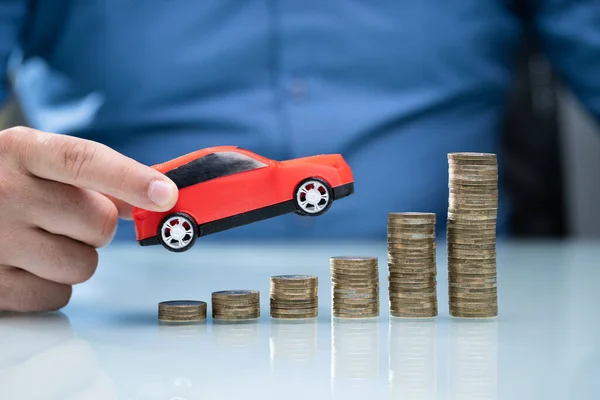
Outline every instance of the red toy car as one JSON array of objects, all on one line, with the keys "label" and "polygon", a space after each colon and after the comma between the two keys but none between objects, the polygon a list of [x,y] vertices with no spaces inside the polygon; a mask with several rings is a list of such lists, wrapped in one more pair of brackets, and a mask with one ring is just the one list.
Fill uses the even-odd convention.
[{"label": "red toy car", "polygon": [[143,246],[161,244],[170,251],[182,252],[192,247],[196,238],[265,219],[293,212],[303,215],[314,216],[320,215],[329,209],[333,201],[351,195],[354,191],[353,172],[340,154],[314,156],[279,162],[258,155],[250,151],[233,146],[223,146],[203,149],[153,167],[173,180],[179,189],[179,197],[175,206],[168,212],[155,212],[134,208],[133,213],[138,243]]}]

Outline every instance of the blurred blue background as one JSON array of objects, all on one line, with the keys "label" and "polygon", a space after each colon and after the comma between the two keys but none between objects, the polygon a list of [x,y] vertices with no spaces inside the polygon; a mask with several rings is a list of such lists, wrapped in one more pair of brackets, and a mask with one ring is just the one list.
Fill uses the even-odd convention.
[{"label": "blurred blue background", "polygon": [[[600,115],[600,27],[593,15],[600,13],[600,4],[575,2],[541,2],[530,8],[527,2],[456,0],[443,2],[361,1],[246,1],[166,2],[162,0],[94,1],[9,0],[0,4],[0,73],[7,77],[0,101],[7,100],[0,122],[3,127],[23,124],[47,131],[73,135],[99,141],[149,166],[207,146],[234,144],[278,160],[324,153],[341,153],[355,171],[356,194],[335,204],[328,213],[316,219],[290,215],[220,233],[206,240],[245,239],[383,239],[388,211],[425,211],[438,213],[438,234],[443,237],[447,204],[447,153],[457,151],[496,152],[499,156],[501,193],[498,226],[499,235],[525,237],[600,236],[598,173],[600,166],[600,140],[590,114]],[[117,239],[134,240],[133,225],[121,223]]]}]

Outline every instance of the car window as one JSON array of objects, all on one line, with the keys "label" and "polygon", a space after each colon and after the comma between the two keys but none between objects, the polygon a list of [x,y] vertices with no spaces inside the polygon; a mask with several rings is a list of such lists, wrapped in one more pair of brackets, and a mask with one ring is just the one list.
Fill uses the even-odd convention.
[{"label": "car window", "polygon": [[171,179],[177,185],[179,189],[220,177],[233,174],[262,168],[267,166],[267,164],[241,153],[233,151],[221,151],[206,155],[183,165],[164,174]]}]

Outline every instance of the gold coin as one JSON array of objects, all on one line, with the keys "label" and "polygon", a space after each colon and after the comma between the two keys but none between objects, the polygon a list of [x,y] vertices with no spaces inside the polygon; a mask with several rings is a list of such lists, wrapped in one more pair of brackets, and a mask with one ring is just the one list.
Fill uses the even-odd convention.
[{"label": "gold coin", "polygon": [[450,281],[458,283],[462,282],[463,283],[492,283],[497,281],[497,277],[495,275],[491,276],[481,276],[477,277],[471,276],[466,276],[453,273],[449,273],[448,278]]},{"label": "gold coin", "polygon": [[330,257],[330,262],[353,263],[373,263],[378,261],[377,257],[369,256],[333,256],[335,257]]},{"label": "gold coin", "polygon": [[388,283],[391,284],[399,283],[400,284],[404,283],[425,284],[435,284],[437,280],[436,275],[430,274],[423,276],[408,277],[404,276],[389,275],[388,279]]},{"label": "gold coin", "polygon": [[314,295],[318,292],[318,288],[292,288],[270,287],[270,294],[292,295],[293,296],[309,296]]},{"label": "gold coin", "polygon": [[257,319],[260,318],[260,313],[253,313],[255,314],[241,315],[237,316],[227,315],[213,315],[213,319],[218,320],[230,320],[232,321]]},{"label": "gold coin", "polygon": [[277,275],[271,277],[271,282],[278,284],[294,284],[311,283],[316,285],[318,281],[318,276],[304,275],[293,274],[291,275]]},{"label": "gold coin", "polygon": [[476,308],[455,307],[451,307],[450,310],[451,315],[474,315],[472,316],[479,315],[492,315],[497,314],[499,308],[495,305],[490,305],[484,308],[480,308],[474,309]]},{"label": "gold coin", "polygon": [[274,312],[271,312],[271,316],[272,318],[281,319],[304,319],[315,318],[319,315],[317,310],[311,312],[303,314],[290,314]]},{"label": "gold coin", "polygon": [[497,162],[497,158],[496,154],[492,153],[474,152],[452,152],[447,155],[449,162],[466,163],[470,163],[487,162],[495,164]]},{"label": "gold coin", "polygon": [[409,220],[420,220],[435,221],[436,215],[435,213],[425,212],[392,212],[388,214],[388,218],[396,219]]},{"label": "gold coin", "polygon": [[313,308],[299,309],[283,309],[271,308],[270,313],[273,317],[274,314],[285,316],[286,315],[290,315],[290,316],[294,315],[298,316],[303,315],[315,315],[319,312],[317,307],[311,307]]},{"label": "gold coin", "polygon": [[212,297],[213,301],[217,300],[218,301],[226,301],[249,300],[253,300],[259,298],[260,293],[256,290],[226,290],[224,291],[212,292]]},{"label": "gold coin", "polygon": [[436,248],[435,240],[428,243],[402,243],[388,242],[387,247],[388,251],[406,251],[404,250],[413,251],[417,250],[423,252],[429,255],[435,254]]},{"label": "gold coin", "polygon": [[431,289],[436,287],[437,285],[438,284],[429,282],[423,283],[406,283],[390,282],[389,286],[390,290],[394,289],[395,290],[399,290],[403,291],[406,289]]},{"label": "gold coin", "polygon": [[379,313],[378,311],[376,312],[371,312],[368,313],[354,314],[338,313],[334,312],[333,315],[335,318],[346,319],[357,319],[370,318],[374,318],[379,317]]},{"label": "gold coin", "polygon": [[388,233],[387,238],[388,242],[401,242],[405,240],[411,240],[427,239],[432,240],[430,239],[435,239],[435,233],[412,233],[408,232],[402,233],[397,232],[395,233]]},{"label": "gold coin", "polygon": [[498,165],[487,165],[483,164],[475,165],[469,165],[453,163],[448,165],[448,171],[451,172],[463,171],[477,173],[492,173],[498,174]]},{"label": "gold coin", "polygon": [[395,311],[391,312],[391,316],[398,318],[427,318],[436,317],[438,314],[437,309],[435,310],[430,310],[418,313],[409,313],[405,311]]}]

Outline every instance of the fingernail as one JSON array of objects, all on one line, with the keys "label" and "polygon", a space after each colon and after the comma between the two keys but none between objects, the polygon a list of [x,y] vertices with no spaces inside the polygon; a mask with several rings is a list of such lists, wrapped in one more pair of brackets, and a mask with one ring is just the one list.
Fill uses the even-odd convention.
[{"label": "fingernail", "polygon": [[148,195],[151,201],[159,207],[164,208],[174,203],[174,199],[176,196],[176,187],[169,183],[159,179],[152,181],[149,187]]}]

